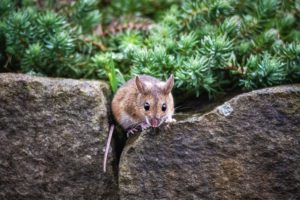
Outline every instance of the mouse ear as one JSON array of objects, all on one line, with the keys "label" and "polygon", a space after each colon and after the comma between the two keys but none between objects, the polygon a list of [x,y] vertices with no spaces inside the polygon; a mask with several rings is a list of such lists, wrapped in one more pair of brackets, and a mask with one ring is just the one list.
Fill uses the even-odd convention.
[{"label": "mouse ear", "polygon": [[136,76],[135,80],[137,88],[138,88],[139,92],[143,94],[147,94],[147,90],[148,92],[146,84],[141,81],[139,77],[140,76]]},{"label": "mouse ear", "polygon": [[174,85],[174,77],[171,73],[171,75],[166,82],[164,89],[164,93],[167,94],[169,94],[171,91]]}]

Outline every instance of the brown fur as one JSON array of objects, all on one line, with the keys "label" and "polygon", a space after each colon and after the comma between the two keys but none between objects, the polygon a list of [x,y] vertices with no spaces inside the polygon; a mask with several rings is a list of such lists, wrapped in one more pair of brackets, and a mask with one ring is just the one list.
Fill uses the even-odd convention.
[{"label": "brown fur", "polygon": [[[174,84],[174,79],[172,75],[170,77],[167,82],[163,82],[155,78],[148,76],[143,75],[134,78],[130,80],[121,87],[116,93],[113,99],[112,104],[112,110],[115,118],[118,123],[125,129],[129,129],[133,128],[137,125],[146,124],[156,127],[162,123],[166,121],[170,122],[173,121],[172,116],[174,112],[174,105],[171,90]],[[108,138],[106,145],[104,158],[103,161],[103,171],[106,172],[106,167],[109,147],[113,132],[114,128],[114,125],[111,125]],[[147,102],[151,105],[149,111],[145,111],[144,106],[145,102]],[[162,110],[162,104],[166,102],[167,109],[164,113]]]},{"label": "brown fur", "polygon": [[[164,118],[170,117],[171,118],[174,112],[174,107],[173,98],[171,92],[173,85],[173,76],[170,77],[167,82],[163,82],[157,79],[150,76],[143,75],[137,77],[130,80],[121,87],[116,93],[113,99],[112,104],[112,110],[116,120],[125,130],[131,126],[145,122],[145,116],[149,119],[155,118],[161,120]],[[147,101],[150,105],[150,110],[145,112],[144,103]],[[164,113],[161,108],[163,103],[166,103],[167,109]]]}]

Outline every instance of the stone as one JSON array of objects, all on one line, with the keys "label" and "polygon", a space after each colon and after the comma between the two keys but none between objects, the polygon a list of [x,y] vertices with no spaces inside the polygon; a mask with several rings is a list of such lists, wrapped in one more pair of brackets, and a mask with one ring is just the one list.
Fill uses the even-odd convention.
[{"label": "stone", "polygon": [[36,77],[19,74],[0,74],[0,199],[118,199],[116,179],[116,173],[112,168],[114,158],[111,153],[109,160],[108,171],[105,175],[102,170],[103,147],[104,147],[108,131],[108,98],[110,94],[108,85],[104,82]]},{"label": "stone", "polygon": [[291,85],[264,89],[255,91],[237,96],[211,111],[203,115],[196,115],[157,130],[149,130],[130,138],[123,150],[119,166],[119,185],[120,199],[241,199],[300,199],[300,85]]}]

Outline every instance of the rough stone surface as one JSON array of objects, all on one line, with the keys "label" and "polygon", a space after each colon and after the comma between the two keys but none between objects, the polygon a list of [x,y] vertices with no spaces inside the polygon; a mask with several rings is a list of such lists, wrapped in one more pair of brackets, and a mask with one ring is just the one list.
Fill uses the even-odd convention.
[{"label": "rough stone surface", "polygon": [[118,199],[116,182],[111,165],[111,158],[107,174],[102,174],[102,161],[103,153],[102,149],[106,139],[108,127],[107,114],[107,101],[106,97],[109,93],[107,84],[96,81],[81,81],[66,79],[41,78],[15,74],[0,74],[0,199]]},{"label": "rough stone surface", "polygon": [[120,164],[119,179],[120,199],[226,199],[230,200],[237,199],[279,199],[300,199],[300,85],[278,87],[260,90],[237,96],[214,110],[202,116],[195,116],[167,127],[163,127],[156,131],[150,130],[134,137],[129,140],[122,154]]}]

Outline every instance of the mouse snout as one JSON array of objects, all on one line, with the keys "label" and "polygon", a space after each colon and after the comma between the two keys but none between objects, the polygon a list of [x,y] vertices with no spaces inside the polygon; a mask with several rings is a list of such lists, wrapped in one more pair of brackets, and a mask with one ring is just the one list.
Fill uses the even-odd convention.
[{"label": "mouse snout", "polygon": [[157,118],[152,118],[150,121],[151,126],[155,128],[156,127],[158,127],[160,120]]}]

